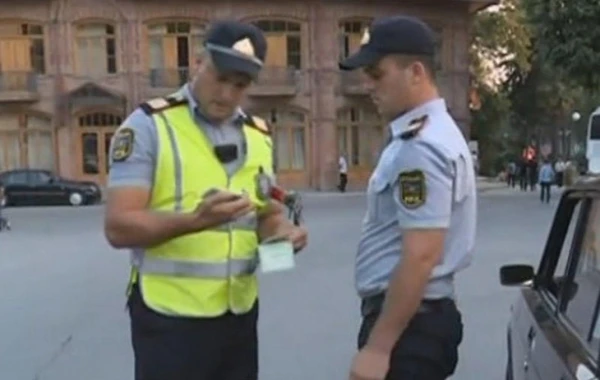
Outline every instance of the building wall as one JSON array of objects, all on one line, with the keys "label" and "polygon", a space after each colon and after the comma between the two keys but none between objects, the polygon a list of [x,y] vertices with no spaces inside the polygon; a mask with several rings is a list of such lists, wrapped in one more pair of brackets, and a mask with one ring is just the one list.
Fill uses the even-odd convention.
[{"label": "building wall", "polygon": [[[175,89],[186,72],[170,53],[177,43],[175,38],[162,38],[163,56],[155,51],[159,39],[150,35],[149,28],[154,22],[183,21],[204,25],[215,19],[232,18],[253,22],[266,21],[286,21],[292,30],[287,35],[300,36],[299,67],[286,67],[297,60],[298,52],[293,49],[294,41],[281,37],[281,32],[268,33],[271,52],[265,74],[250,94],[246,109],[273,121],[279,157],[278,168],[280,181],[289,187],[328,190],[336,188],[338,143],[346,138],[346,145],[341,147],[350,157],[350,187],[363,188],[384,140],[384,130],[355,74],[340,74],[337,66],[344,39],[340,29],[344,22],[363,22],[364,27],[374,17],[402,12],[419,16],[429,22],[440,34],[439,84],[453,115],[468,135],[469,116],[467,95],[468,85],[469,3],[464,1],[405,2],[373,1],[367,3],[358,1],[285,1],[268,2],[174,0],[169,2],[124,0],[91,1],[87,0],[55,0],[14,3],[4,8],[0,17],[0,171],[14,167],[41,166],[57,170],[61,175],[104,182],[106,178],[106,145],[119,122],[144,99],[167,94]],[[43,38],[45,71],[40,74],[30,74],[35,64],[20,43],[31,38]],[[44,32],[39,37],[7,35],[6,29],[11,22],[40,24]],[[356,31],[347,37],[349,48],[355,47],[362,31]],[[198,32],[189,39],[190,55],[202,34]],[[107,23],[113,28],[102,32],[90,24]],[[106,51],[107,38],[115,40],[115,52]],[[83,32],[87,35],[107,34],[94,40],[80,38]],[[22,60],[2,58],[10,51]],[[98,44],[102,45],[106,55],[98,55]],[[88,54],[83,56],[81,46],[88,46]],[[114,63],[108,63],[107,54],[114,56]],[[33,27],[29,27],[28,33],[40,32]],[[281,29],[281,22],[271,27]],[[283,49],[287,54],[274,54]]]}]

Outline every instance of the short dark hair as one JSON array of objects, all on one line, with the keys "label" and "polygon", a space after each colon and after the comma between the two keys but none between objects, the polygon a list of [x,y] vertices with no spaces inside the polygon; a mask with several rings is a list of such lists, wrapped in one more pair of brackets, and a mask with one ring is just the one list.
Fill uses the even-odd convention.
[{"label": "short dark hair", "polygon": [[397,55],[396,58],[398,63],[403,67],[405,67],[415,62],[420,62],[424,67],[427,73],[431,80],[435,82],[436,76],[436,72],[435,68],[436,64],[435,61],[435,57],[430,55]]}]

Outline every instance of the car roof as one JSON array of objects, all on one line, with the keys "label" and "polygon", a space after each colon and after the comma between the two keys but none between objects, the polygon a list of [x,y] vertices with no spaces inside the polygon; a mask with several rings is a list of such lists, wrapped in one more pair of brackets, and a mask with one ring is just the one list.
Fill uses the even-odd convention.
[{"label": "car roof", "polygon": [[570,189],[577,191],[600,191],[600,176],[591,176],[589,177],[584,177],[574,184]]}]

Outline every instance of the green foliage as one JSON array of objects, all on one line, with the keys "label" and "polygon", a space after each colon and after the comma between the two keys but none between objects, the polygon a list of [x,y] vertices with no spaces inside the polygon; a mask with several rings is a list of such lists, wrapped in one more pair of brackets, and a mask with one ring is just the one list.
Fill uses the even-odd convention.
[{"label": "green foliage", "polygon": [[600,87],[600,28],[600,4],[598,0],[526,0],[524,3],[531,23],[534,27],[535,42],[540,54],[540,59],[548,63],[551,67],[564,73],[569,79],[574,81],[587,90],[592,90]]},{"label": "green foliage", "polygon": [[513,77],[517,73],[527,73],[530,67],[531,42],[529,29],[525,15],[519,5],[519,0],[502,0],[499,5],[492,11],[483,11],[477,14],[474,19],[472,31],[472,42],[470,51],[471,63],[472,85],[479,97],[480,107],[471,111],[472,121],[472,128],[479,143],[481,173],[485,175],[495,175],[502,166],[500,158],[509,153],[512,134],[510,127],[511,104],[509,94],[504,88],[505,77]]}]

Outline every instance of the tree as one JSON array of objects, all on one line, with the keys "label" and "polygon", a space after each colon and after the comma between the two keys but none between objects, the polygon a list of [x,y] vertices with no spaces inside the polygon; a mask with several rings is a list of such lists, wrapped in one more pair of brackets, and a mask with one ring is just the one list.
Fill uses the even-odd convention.
[{"label": "tree", "polygon": [[529,28],[519,0],[502,0],[498,6],[478,13],[474,19],[470,54],[471,64],[472,88],[479,100],[480,106],[472,107],[472,124],[473,134],[479,145],[481,170],[483,174],[494,175],[501,167],[502,154],[506,152],[510,141],[510,121],[511,105],[509,95],[505,90],[504,84],[507,78],[513,76],[515,72],[524,73],[529,72],[531,46]]},{"label": "tree", "polygon": [[600,65],[600,29],[598,25],[600,18],[600,5],[598,0],[524,0],[530,22],[533,26],[536,43],[539,49],[540,59],[547,63],[554,69],[565,73],[568,78],[574,81],[587,90],[592,90],[600,86],[600,73],[598,69]]}]

